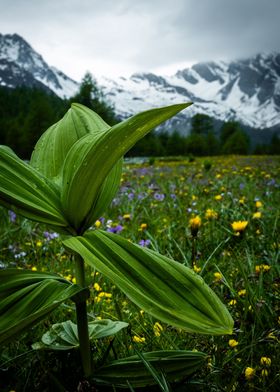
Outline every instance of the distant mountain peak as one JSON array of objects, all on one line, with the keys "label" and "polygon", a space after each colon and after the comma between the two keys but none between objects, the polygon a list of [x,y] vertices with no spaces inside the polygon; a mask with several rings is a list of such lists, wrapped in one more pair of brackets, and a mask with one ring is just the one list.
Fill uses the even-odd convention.
[{"label": "distant mountain peak", "polygon": [[72,96],[78,89],[78,83],[73,80],[55,68],[48,65],[40,54],[37,53],[22,37],[17,34],[0,34],[0,86],[14,87],[24,85],[31,87],[37,86],[54,92],[59,96],[63,98]]},{"label": "distant mountain peak", "polygon": [[246,126],[260,129],[276,127],[280,127],[280,54],[276,52],[270,53],[261,53],[254,56],[233,61],[211,61],[198,63],[189,68],[178,70],[176,75],[165,77],[148,73],[140,73],[134,74],[128,79],[119,79],[113,82],[101,78],[99,82],[110,99],[115,106],[117,112],[123,116],[153,107],[191,100],[195,104],[186,112],[186,116],[190,116],[196,113],[204,113],[219,121],[235,120]]}]

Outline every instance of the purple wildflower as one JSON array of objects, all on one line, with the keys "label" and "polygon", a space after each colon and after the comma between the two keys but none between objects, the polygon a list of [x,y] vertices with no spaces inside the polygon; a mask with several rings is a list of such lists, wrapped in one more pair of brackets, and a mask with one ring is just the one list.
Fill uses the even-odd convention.
[{"label": "purple wildflower", "polygon": [[165,197],[165,195],[161,193],[156,192],[154,195],[154,199],[158,201],[163,201]]},{"label": "purple wildflower", "polygon": [[59,234],[55,232],[51,232],[45,231],[43,233],[44,236],[47,241],[51,241],[51,240],[59,237]]},{"label": "purple wildflower", "polygon": [[122,225],[118,225],[116,226],[108,227],[107,230],[107,232],[110,232],[116,234],[123,230],[123,226]]},{"label": "purple wildflower", "polygon": [[138,200],[142,200],[147,197],[147,193],[143,192],[142,192],[140,193],[139,193],[137,197],[138,197]]},{"label": "purple wildflower", "polygon": [[139,245],[143,247],[148,247],[150,245],[151,241],[149,239],[145,240],[143,239],[139,241]]},{"label": "purple wildflower", "polygon": [[9,210],[8,213],[10,222],[13,223],[16,221],[16,213],[11,210]]},{"label": "purple wildflower", "polygon": [[245,184],[244,183],[240,183],[239,188],[241,190],[243,190],[245,188]]}]

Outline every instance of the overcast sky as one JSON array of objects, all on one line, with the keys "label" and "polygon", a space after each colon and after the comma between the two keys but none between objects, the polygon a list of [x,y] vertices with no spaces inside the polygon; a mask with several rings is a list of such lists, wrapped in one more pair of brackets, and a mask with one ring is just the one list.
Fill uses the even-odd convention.
[{"label": "overcast sky", "polygon": [[198,61],[217,60],[232,60],[246,57],[259,52],[280,51],[280,0],[0,0],[0,33],[9,34],[17,33],[27,40],[32,47],[43,56],[47,63],[56,67],[77,81],[81,80],[85,72],[89,71],[96,76],[102,75],[110,77],[127,76],[138,71],[171,74]]}]

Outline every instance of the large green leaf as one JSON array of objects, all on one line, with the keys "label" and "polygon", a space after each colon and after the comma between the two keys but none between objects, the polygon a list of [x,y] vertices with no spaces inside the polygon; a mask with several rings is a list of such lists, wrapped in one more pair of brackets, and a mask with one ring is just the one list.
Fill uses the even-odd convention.
[{"label": "large green leaf", "polygon": [[72,237],[64,241],[65,246],[81,255],[87,263],[109,278],[135,303],[144,310],[160,320],[191,332],[216,335],[232,333],[233,321],[227,309],[212,290],[205,284],[204,280],[190,269],[179,263],[155,252],[133,244],[119,236],[99,230],[86,233],[83,237]]},{"label": "large green leaf", "polygon": [[[155,379],[143,361],[138,355],[133,356],[114,361],[107,365],[95,371],[94,378],[97,383],[113,385],[128,388],[129,384],[134,387],[144,387],[150,385],[155,384]],[[183,350],[170,350],[168,351],[159,351],[143,353],[144,359],[158,372],[163,373],[167,380],[171,382],[182,379],[192,374],[197,370],[201,368],[205,362],[206,354],[199,352],[195,352]]]},{"label": "large green leaf", "polygon": [[72,104],[72,106],[67,112],[62,119],[55,124],[51,126],[48,130],[44,132],[38,141],[32,154],[30,164],[47,177],[55,179],[59,182],[59,176],[67,154],[70,149],[79,139],[88,134],[93,134],[105,131],[111,127],[97,114],[83,105],[77,104]]},{"label": "large green leaf", "polygon": [[91,226],[97,219],[101,217],[104,212],[111,203],[117,192],[119,188],[122,173],[123,159],[120,159],[117,163],[111,170],[107,176],[101,187],[100,191],[97,195],[94,207],[91,209],[91,213],[87,216],[81,231]]},{"label": "large green leaf", "polygon": [[[190,105],[192,103],[184,103],[151,110],[138,114],[114,126],[106,131],[87,135],[78,140],[72,147],[66,157],[63,170],[62,183],[62,193],[61,198],[65,213],[72,226],[81,232],[87,228],[92,220],[93,213],[96,203],[96,199],[101,186],[114,166],[125,153],[139,140],[155,127],[176,114]],[[91,123],[89,117],[87,122]]]},{"label": "large green leaf", "polygon": [[7,342],[20,333],[40,321],[63,302],[68,299],[80,295],[85,289],[71,283],[58,275],[45,273],[34,272],[26,270],[12,269],[0,270],[0,344]]},{"label": "large green leaf", "polygon": [[[63,350],[67,350],[79,347],[79,342],[77,326],[76,324],[69,320],[61,323],[53,324],[50,330],[45,333],[42,337],[42,342],[36,343],[31,346],[35,349],[46,349]],[[120,321],[114,321],[107,319],[101,320],[95,320],[88,323],[89,337],[90,340],[100,339],[105,337],[114,335],[124,328],[128,327],[128,323]]]},{"label": "large green leaf", "polygon": [[66,228],[68,224],[62,214],[58,188],[30,166],[19,158],[8,148],[4,146],[0,146],[0,204],[16,211],[20,214],[32,220]]}]

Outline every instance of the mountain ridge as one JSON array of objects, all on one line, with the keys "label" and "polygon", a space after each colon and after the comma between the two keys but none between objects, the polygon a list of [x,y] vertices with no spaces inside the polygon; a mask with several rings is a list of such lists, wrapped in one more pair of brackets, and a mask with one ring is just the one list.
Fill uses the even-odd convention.
[{"label": "mountain ridge", "polygon": [[[106,98],[114,105],[116,113],[120,119],[151,108],[189,101],[195,103],[190,108],[174,118],[164,126],[168,129],[186,129],[190,127],[191,117],[197,113],[207,114],[218,122],[231,121],[237,121],[246,127],[263,130],[280,128],[280,53],[273,52],[257,54],[247,59],[231,61],[214,61],[196,63],[192,67],[179,70],[173,75],[169,76],[157,75],[151,72],[135,73],[128,78],[122,77],[112,79],[101,77],[97,79],[97,84],[101,87]],[[53,92],[61,98],[68,98],[72,96],[78,91],[79,83],[71,79],[61,71],[47,64],[41,55],[36,52],[22,37],[17,34],[0,35],[0,86],[5,86],[11,88],[21,85],[42,88]]]}]

